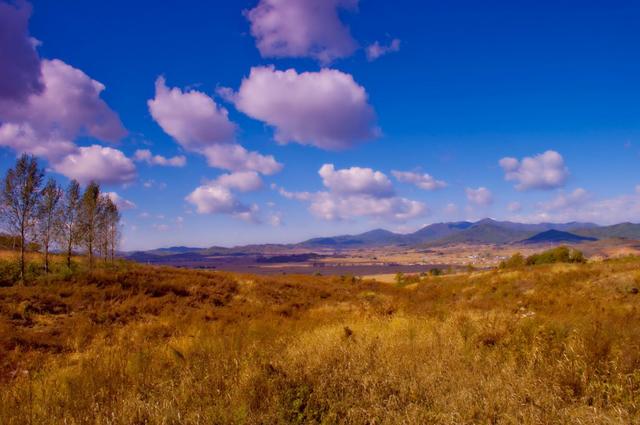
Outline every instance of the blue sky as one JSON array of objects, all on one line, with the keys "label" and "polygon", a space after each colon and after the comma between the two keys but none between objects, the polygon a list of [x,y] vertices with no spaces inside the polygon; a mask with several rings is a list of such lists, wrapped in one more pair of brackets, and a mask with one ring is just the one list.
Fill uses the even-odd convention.
[{"label": "blue sky", "polygon": [[[5,89],[6,108],[0,84],[0,122],[10,134],[0,138],[0,171],[5,172],[19,151],[37,153],[63,184],[70,177],[101,180],[106,191],[116,193],[124,208],[124,249],[137,249],[181,244],[201,246],[296,241],[314,236],[358,232],[378,227],[407,232],[432,222],[490,217],[526,221],[640,221],[640,28],[640,3],[631,1],[447,2],[319,0],[320,9],[309,12],[308,0],[184,1],[180,5],[146,1],[33,1],[31,15],[14,13],[30,5],[3,2],[6,22],[27,22],[28,33],[3,34],[0,44],[31,36],[39,41],[34,53],[41,62],[44,86],[20,97]],[[207,149],[240,146],[272,164],[261,166],[224,162],[228,154]],[[71,87],[83,85],[89,100],[74,98],[49,84],[57,75]],[[71,102],[93,112],[80,120],[47,111],[54,106],[59,111]],[[168,158],[182,157],[174,167],[135,159],[139,149]],[[18,144],[7,129],[33,127],[38,139]],[[0,75],[10,81],[18,71],[1,69],[12,57],[0,60]],[[155,83],[159,76],[165,77],[166,98],[158,96]],[[41,107],[17,108],[51,92]],[[375,42],[391,50],[373,59],[371,47]],[[84,85],[89,78],[105,85],[95,92]],[[102,152],[100,165],[93,166],[96,152]],[[7,54],[34,56],[25,49]],[[93,127],[109,118],[102,132]],[[157,99],[155,114],[147,101]],[[78,175],[77,162],[88,168]],[[50,148],[62,137],[62,148]]]}]

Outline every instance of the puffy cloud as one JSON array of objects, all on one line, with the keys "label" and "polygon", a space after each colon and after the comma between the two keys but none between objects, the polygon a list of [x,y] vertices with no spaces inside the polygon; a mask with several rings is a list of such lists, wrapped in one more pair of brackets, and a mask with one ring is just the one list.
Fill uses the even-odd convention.
[{"label": "puffy cloud", "polygon": [[219,92],[232,102],[238,110],[275,128],[275,140],[280,143],[296,142],[302,144],[315,146],[323,149],[336,150],[348,148],[360,142],[377,137],[380,132],[375,123],[375,114],[368,102],[368,96],[364,88],[356,83],[351,75],[332,69],[323,69],[317,72],[305,72],[299,73],[293,69],[279,71],[271,67],[253,67],[249,76],[243,80],[237,94],[226,88]]},{"label": "puffy cloud", "polygon": [[254,151],[249,151],[242,146],[237,144],[220,144],[207,147],[200,152],[207,158],[208,164],[213,167],[225,169],[232,171],[256,171],[266,175],[270,175],[278,173],[283,167],[281,163],[277,162],[272,155],[263,155]]},{"label": "puffy cloud", "polygon": [[155,84],[155,98],[148,101],[149,110],[152,116],[165,132],[171,136],[187,150],[198,150],[219,143],[229,143],[235,140],[236,125],[229,120],[227,110],[217,105],[213,99],[204,93],[193,90],[184,92],[178,88],[167,88],[164,77],[159,77]]},{"label": "puffy cloud", "polygon": [[367,168],[354,167],[336,171],[332,164],[325,164],[320,168],[319,172],[327,191],[311,192],[290,192],[273,184],[272,188],[277,189],[284,198],[309,202],[309,210],[316,216],[325,220],[343,220],[361,217],[402,222],[425,215],[429,211],[424,203],[395,196],[393,188],[387,176],[380,172]]},{"label": "puffy cloud", "polygon": [[216,183],[221,186],[230,189],[235,189],[242,192],[256,191],[263,187],[263,183],[259,175],[256,172],[249,171],[245,172],[239,172],[221,175],[216,179]]},{"label": "puffy cloud", "polygon": [[100,97],[101,92],[105,89],[104,85],[90,78],[83,72],[59,60],[42,60],[42,72],[44,88],[42,93],[30,95],[25,102],[0,101],[0,118],[6,122],[17,123],[27,123],[39,134],[55,134],[63,138],[74,139],[80,135],[88,135],[104,141],[114,142],[125,136],[126,132],[119,118]]},{"label": "puffy cloud", "polygon": [[449,203],[445,206],[444,211],[444,213],[447,215],[454,215],[458,214],[459,210],[457,205],[453,203]]},{"label": "puffy cloud", "polygon": [[109,147],[103,147],[99,145],[93,145],[86,147],[79,147],[77,151],[66,156],[61,160],[52,164],[52,168],[56,171],[70,178],[73,178],[84,184],[89,182],[95,180],[101,183],[126,183],[132,181],[136,175],[135,164],[120,151]]},{"label": "puffy cloud", "polygon": [[126,210],[135,209],[136,207],[135,203],[126,199],[125,199],[115,192],[106,192],[105,195],[109,197],[111,200],[121,211]]},{"label": "puffy cloud", "polygon": [[31,154],[49,159],[51,161],[57,161],[66,155],[75,152],[77,148],[75,144],[69,140],[58,136],[54,133],[44,134],[39,134],[28,124],[23,124],[5,123],[0,126],[0,146],[5,146],[10,148],[17,152]]},{"label": "puffy cloud", "polygon": [[476,189],[470,188],[466,188],[466,195],[469,202],[476,205],[481,206],[487,206],[493,204],[493,196],[490,190],[484,187],[480,187]]},{"label": "puffy cloud", "polygon": [[29,36],[28,24],[31,13],[31,6],[25,2],[20,2],[14,5],[0,1],[0,99],[8,99],[14,101],[24,101],[29,95],[40,93],[43,89],[41,74],[40,60],[35,49],[36,41]]},{"label": "puffy cloud", "polygon": [[520,161],[515,158],[507,157],[500,160],[499,163],[505,172],[505,179],[508,181],[513,181],[517,182],[516,188],[521,191],[533,189],[540,189],[547,190],[557,188],[564,185],[568,177],[569,173],[568,169],[565,165],[563,157],[556,151],[550,150],[533,157],[526,157]]},{"label": "puffy cloud", "polygon": [[261,0],[256,7],[246,12],[246,16],[251,24],[251,33],[256,39],[257,47],[263,57],[312,57],[326,64],[335,59],[351,55],[355,50],[357,46],[350,34],[349,30],[340,20],[338,14],[338,8],[356,9],[358,0]]},{"label": "puffy cloud", "polygon": [[186,165],[186,157],[181,155],[168,158],[161,155],[153,155],[151,151],[147,149],[137,150],[134,155],[134,160],[142,162],[145,162],[150,165],[170,166],[177,167],[182,167]]},{"label": "puffy cloud", "polygon": [[443,188],[447,186],[446,182],[438,180],[428,174],[421,174],[413,172],[393,171],[391,172],[397,180],[401,182],[408,183],[412,184],[423,190],[432,191]]},{"label": "puffy cloud", "polygon": [[359,195],[341,196],[337,194],[329,192],[318,192],[313,198],[310,207],[310,211],[315,215],[326,220],[341,220],[359,217],[367,217],[397,221],[405,221],[425,215],[427,211],[426,205],[420,202],[399,197],[395,197],[377,198],[373,196],[365,195]]},{"label": "puffy cloud", "polygon": [[187,150],[201,154],[205,156],[210,166],[234,171],[256,171],[266,174],[274,174],[281,170],[282,166],[271,156],[267,156],[254,152],[248,151],[243,147],[235,143],[236,125],[228,119],[228,112],[225,108],[218,106],[212,98],[204,93],[195,90],[183,91],[178,88],[167,88],[164,77],[159,77],[156,82],[156,90],[155,97],[147,102],[151,115],[161,128]]},{"label": "puffy cloud", "polygon": [[366,56],[369,61],[373,61],[386,54],[399,51],[400,49],[400,40],[396,38],[392,40],[388,45],[382,45],[377,41],[370,45],[366,49]]},{"label": "puffy cloud", "polygon": [[235,190],[243,192],[254,191],[262,188],[262,181],[259,175],[255,172],[241,172],[237,173],[225,174],[212,181],[206,183],[198,187],[190,194],[185,199],[196,207],[196,211],[200,214],[228,214],[234,217],[242,220],[255,222],[259,221],[258,216],[259,210],[256,205],[247,205],[239,201],[233,192]]},{"label": "puffy cloud", "polygon": [[353,167],[336,171],[333,164],[325,164],[319,169],[319,174],[322,178],[323,184],[334,193],[342,195],[370,195],[376,197],[388,197],[393,196],[394,190],[391,182],[386,175],[379,171],[375,171],[370,168]]}]

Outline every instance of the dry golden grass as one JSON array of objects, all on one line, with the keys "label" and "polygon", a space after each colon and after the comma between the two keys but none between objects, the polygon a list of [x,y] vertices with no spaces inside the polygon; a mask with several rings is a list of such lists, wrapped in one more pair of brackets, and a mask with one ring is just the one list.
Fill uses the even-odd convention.
[{"label": "dry golden grass", "polygon": [[91,274],[81,270],[35,282],[32,286],[0,288],[0,424],[424,424],[625,424],[640,423],[640,258],[628,258],[584,265],[559,265],[424,278],[420,283],[401,288],[385,283],[325,277],[260,277],[123,264],[103,267]]}]

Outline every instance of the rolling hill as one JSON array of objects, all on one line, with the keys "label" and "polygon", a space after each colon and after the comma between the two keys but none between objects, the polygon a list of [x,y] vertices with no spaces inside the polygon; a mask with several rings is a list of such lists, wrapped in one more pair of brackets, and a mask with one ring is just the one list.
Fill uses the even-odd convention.
[{"label": "rolling hill", "polygon": [[547,231],[539,233],[522,241],[523,244],[537,244],[560,243],[577,243],[589,241],[596,241],[598,238],[582,236],[567,232],[552,229]]}]

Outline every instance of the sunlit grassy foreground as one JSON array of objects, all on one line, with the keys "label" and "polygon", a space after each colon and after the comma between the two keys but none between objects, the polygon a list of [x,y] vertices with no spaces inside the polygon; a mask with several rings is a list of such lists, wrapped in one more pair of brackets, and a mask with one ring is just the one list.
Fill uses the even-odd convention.
[{"label": "sunlit grassy foreground", "polygon": [[420,283],[402,287],[368,281],[322,277],[296,277],[264,278],[123,264],[91,273],[80,270],[25,287],[0,288],[1,424],[215,424],[342,423],[365,424],[486,424],[640,423],[640,259],[629,258],[602,263],[547,266],[426,278]]}]

